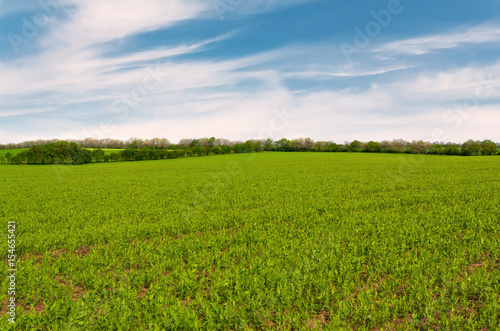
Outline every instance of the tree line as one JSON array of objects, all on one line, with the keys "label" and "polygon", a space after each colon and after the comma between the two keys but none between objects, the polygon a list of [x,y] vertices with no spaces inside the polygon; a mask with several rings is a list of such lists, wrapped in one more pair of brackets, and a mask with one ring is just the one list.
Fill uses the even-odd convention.
[{"label": "tree line", "polygon": [[244,143],[236,143],[229,145],[215,145],[215,139],[208,145],[202,144],[202,140],[192,139],[189,144],[182,147],[178,145],[169,145],[168,148],[160,146],[143,145],[140,141],[134,140],[125,148],[119,151],[108,154],[101,148],[96,148],[92,150],[83,148],[75,142],[62,141],[52,142],[42,145],[34,145],[25,150],[13,155],[7,152],[4,156],[0,156],[0,163],[21,164],[68,164],[75,165],[96,162],[139,161],[146,160],[171,159],[236,153],[250,153],[263,151],[260,143],[252,141],[248,141]]},{"label": "tree line", "polygon": [[499,150],[500,145],[490,140],[479,141],[469,140],[462,144],[438,142],[431,143],[420,140],[416,140],[409,142],[402,139],[396,139],[391,141],[385,140],[381,142],[371,141],[367,142],[363,142],[356,140],[342,144],[338,144],[333,142],[323,141],[315,142],[308,138],[302,138],[291,140],[284,138],[277,141],[269,139],[265,141],[263,147],[265,151],[304,151],[327,152],[356,152],[379,153],[397,153],[420,154],[451,155],[476,156],[483,155],[495,155],[500,154]]},{"label": "tree line", "polygon": [[[143,139],[133,137],[127,140],[123,140],[107,138],[103,139],[87,138],[80,140],[67,139],[66,142],[72,142],[83,148],[121,149],[129,148],[133,142],[137,148],[149,147],[164,148],[168,148],[172,145],[168,139],[164,138]],[[189,139],[182,139],[176,146],[183,148],[193,144],[208,147],[209,145],[218,146],[226,145],[231,146],[239,142],[233,142],[229,140],[221,138],[213,138]],[[39,139],[16,143],[0,144],[0,150],[11,149],[24,149],[39,145],[45,145],[61,141],[60,139],[53,139],[49,140]]]},{"label": "tree line", "polygon": [[[233,142],[226,139],[212,137],[197,139],[184,139],[175,145],[169,143],[167,139],[155,138],[151,140],[144,140],[136,139],[122,143],[124,147],[122,150],[108,154],[100,147],[88,147],[92,150],[83,147],[75,141],[52,141],[45,144],[36,144],[31,146],[26,150],[13,155],[8,153],[0,157],[0,163],[21,164],[82,164],[96,162],[136,161],[147,160],[169,159],[238,153],[250,153],[266,151],[305,152],[348,152],[424,154],[472,156],[485,155],[500,155],[499,145],[490,140],[479,141],[469,140],[462,144],[436,142],[432,143],[420,140],[410,142],[400,139],[378,142],[373,141],[363,142],[357,140],[340,144],[328,141],[320,141],[316,142],[309,138],[302,138],[290,140],[285,138],[275,141],[271,139],[263,140],[250,140],[243,142]],[[92,146],[101,146],[104,142],[96,140]]]}]

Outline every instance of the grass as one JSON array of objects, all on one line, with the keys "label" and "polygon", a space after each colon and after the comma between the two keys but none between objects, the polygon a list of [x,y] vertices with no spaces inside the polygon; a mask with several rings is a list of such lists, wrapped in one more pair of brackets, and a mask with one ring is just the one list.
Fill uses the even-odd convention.
[{"label": "grass", "polygon": [[26,150],[28,149],[3,149],[5,150],[0,149],[0,156],[4,156],[8,153],[9,153],[13,156],[22,151]]},{"label": "grass", "polygon": [[[495,330],[499,325],[500,261],[500,163],[498,157],[460,157],[341,153],[262,153],[144,162],[130,162],[68,166],[1,166],[0,177],[4,185],[0,199],[0,218],[17,223],[17,247],[18,329],[82,330],[139,329],[164,330],[280,330],[342,329],[373,330],[444,329]],[[5,303],[7,287],[6,266],[0,273],[2,288],[0,299]],[[0,329],[12,329],[1,311]]]}]

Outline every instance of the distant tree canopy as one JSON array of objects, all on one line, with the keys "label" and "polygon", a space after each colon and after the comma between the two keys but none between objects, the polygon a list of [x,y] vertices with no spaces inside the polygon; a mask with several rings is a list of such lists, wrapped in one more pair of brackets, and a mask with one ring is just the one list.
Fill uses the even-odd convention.
[{"label": "distant tree canopy", "polygon": [[[250,140],[244,143],[231,143],[226,140],[212,138],[208,139],[205,138],[201,139],[194,139],[182,147],[169,144],[170,149],[167,149],[165,144],[144,144],[144,141],[134,140],[127,142],[127,147],[117,152],[113,152],[108,155],[100,148],[96,148],[92,150],[83,148],[75,142],[60,141],[52,142],[42,145],[34,145],[25,150],[13,156],[8,153],[0,159],[0,163],[23,164],[68,164],[75,165],[96,162],[138,161],[145,160],[172,159],[186,157],[194,157],[225,154],[236,153],[250,153],[262,151],[262,147],[258,141]],[[159,142],[168,140],[157,138]],[[223,145],[223,143],[229,143],[229,145]]]},{"label": "distant tree canopy", "polygon": [[[339,144],[329,141],[320,141],[316,142],[309,138],[301,138],[290,140],[283,138],[276,141],[271,139],[263,140],[248,140],[244,142],[232,142],[226,139],[212,137],[197,139],[183,139],[176,145],[171,144],[166,138],[154,138],[150,140],[130,139],[126,142],[109,139],[97,140],[86,139],[81,141],[51,141],[44,144],[38,144],[43,141],[27,142],[18,144],[0,145],[5,148],[12,145],[16,148],[34,143],[26,150],[13,155],[9,152],[0,158],[0,163],[21,164],[68,164],[75,165],[96,162],[136,161],[147,160],[169,159],[238,153],[250,153],[266,151],[305,152],[353,152],[426,154],[476,156],[481,155],[500,155],[499,145],[490,140],[479,141],[469,140],[462,144],[436,142],[432,143],[419,140],[410,142],[400,139],[377,142],[373,141],[363,142],[356,140]],[[110,153],[109,155],[100,147],[94,146],[103,146],[122,147],[120,151]],[[90,145],[93,150],[86,149],[81,145]]]},{"label": "distant tree canopy", "polygon": [[[134,141],[137,148],[142,148],[146,146],[152,146],[158,148],[168,148],[172,144],[165,138],[154,138],[145,140],[138,138],[131,138],[125,141],[108,138],[102,139],[86,138],[82,140],[65,140],[68,142],[72,142],[83,148],[122,149],[129,147]],[[45,145],[61,141],[58,139],[46,140],[38,139],[40,140],[23,141],[25,142],[18,143],[0,144],[0,149],[23,149],[38,145]]]},{"label": "distant tree canopy", "polygon": [[36,145],[32,146],[27,150],[21,152],[11,157],[10,162],[14,164],[52,164],[56,163],[61,164],[83,164],[92,162],[93,158],[93,152],[89,150],[83,149],[74,142],[58,141],[60,142],[55,142],[44,145]]},{"label": "distant tree canopy", "polygon": [[436,142],[432,143],[419,140],[415,140],[410,142],[400,139],[389,141],[374,142],[376,141],[363,142],[356,140],[342,144],[338,144],[330,141],[321,141],[315,142],[309,138],[290,140],[283,138],[277,141],[270,139],[261,142],[264,151],[302,151],[325,152],[355,152],[378,153],[396,153],[419,154],[452,155],[461,155],[465,156],[474,155],[500,155],[500,145],[488,140],[482,142],[478,141],[469,140],[462,145],[453,143]]}]

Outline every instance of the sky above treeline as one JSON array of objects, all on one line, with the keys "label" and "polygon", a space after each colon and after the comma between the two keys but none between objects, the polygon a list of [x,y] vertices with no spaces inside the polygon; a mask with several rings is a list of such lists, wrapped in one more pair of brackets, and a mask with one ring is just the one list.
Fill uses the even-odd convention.
[{"label": "sky above treeline", "polygon": [[500,1],[418,0],[351,1],[347,0],[148,0],[59,0],[15,1],[1,0],[0,8],[0,144],[36,139],[165,137],[174,142],[184,138],[221,137],[233,140],[307,137],[338,142],[395,139],[462,142],[470,138],[500,140]]}]

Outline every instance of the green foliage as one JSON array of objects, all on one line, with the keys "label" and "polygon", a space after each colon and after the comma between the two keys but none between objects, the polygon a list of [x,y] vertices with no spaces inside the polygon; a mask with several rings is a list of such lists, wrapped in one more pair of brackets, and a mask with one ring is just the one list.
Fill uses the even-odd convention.
[{"label": "green foliage", "polygon": [[331,142],[327,143],[326,143],[323,149],[324,152],[347,152],[348,150],[348,146],[341,145]]},{"label": "green foliage", "polygon": [[55,142],[45,145],[36,145],[22,151],[10,158],[11,163],[18,164],[52,164],[56,163],[63,164],[80,164],[87,163],[92,161],[92,152],[83,149],[73,142],[58,141],[60,142]]},{"label": "green foliage", "polygon": [[208,146],[209,148],[213,148],[214,147],[214,143],[216,139],[215,137],[212,137],[208,139]]},{"label": "green foliage", "polygon": [[462,155],[467,156],[472,156],[481,155],[482,149],[481,142],[472,140],[469,140],[463,144],[462,147]]},{"label": "green foliage", "polygon": [[482,146],[482,150],[484,155],[495,155],[497,152],[497,147],[495,143],[490,140],[485,140],[481,143]]},{"label": "green foliage", "polygon": [[[500,162],[494,157],[450,157],[357,153],[261,153],[143,162],[114,162],[68,167],[55,164],[30,167],[3,165],[0,174],[4,192],[0,214],[4,223],[16,221],[19,315],[14,329],[5,318],[0,319],[0,330],[309,330],[315,326],[324,330],[423,330],[438,328],[444,330],[497,330],[499,325],[500,263],[499,184]],[[0,268],[0,301],[5,302],[8,287],[7,268]]]},{"label": "green foliage", "polygon": [[120,154],[118,153],[112,153],[108,156],[110,156],[110,160],[115,162],[120,160]]},{"label": "green foliage", "polygon": [[407,152],[413,154],[423,154],[428,153],[431,148],[432,145],[421,140],[413,140],[409,145],[407,149]]},{"label": "green foliage", "polygon": [[253,151],[256,152],[262,152],[263,150],[263,148],[261,144],[259,143],[261,142],[255,142],[253,145]]},{"label": "green foliage", "polygon": [[133,150],[137,149],[138,147],[138,142],[139,141],[136,140],[132,141],[129,147],[128,148],[128,149]]},{"label": "green foliage", "polygon": [[[154,138],[150,140],[135,140],[127,142],[128,147],[124,149],[84,149],[74,142],[58,141],[43,145],[34,145],[27,149],[21,150],[14,156],[9,152],[0,149],[0,157],[5,156],[0,163],[23,164],[82,164],[94,162],[155,160],[162,159],[172,159],[184,157],[195,157],[237,153],[235,154],[268,151],[276,151],[353,152],[427,154],[462,155],[466,156],[491,155],[497,155],[497,145],[488,139],[482,142],[469,140],[463,144],[461,149],[455,144],[449,143],[445,145],[438,143],[432,144],[421,140],[409,142],[401,139],[380,142],[371,141],[364,143],[357,140],[340,145],[333,142],[315,142],[309,138],[299,138],[291,140],[283,138],[275,142],[270,138],[265,141],[257,140],[250,140],[231,144],[228,140],[212,138],[182,139],[178,145],[170,145],[167,139]],[[170,150],[166,150],[166,146],[170,146]],[[97,140],[94,144],[100,143]]]},{"label": "green foliage", "polygon": [[451,144],[446,144],[443,151],[443,154],[448,155],[459,155],[461,152],[458,146],[455,144],[449,143]]},{"label": "green foliage", "polygon": [[[130,146],[122,150],[118,150],[114,149],[105,151],[99,148],[95,149],[82,149],[76,143],[63,141],[52,143],[45,145],[36,145],[20,152],[16,156],[8,158],[11,164],[82,164],[94,162],[158,160],[159,159],[172,159],[184,157],[194,157],[235,153],[245,153],[260,152],[263,150],[260,142],[251,140],[231,147],[227,145],[213,146],[215,138],[194,140],[183,149],[169,150],[151,145],[147,145],[138,149],[139,143],[136,139],[130,143]],[[204,145],[213,147],[202,147],[202,140]],[[0,155],[4,161],[7,159],[4,156]]]},{"label": "green foliage", "polygon": [[275,147],[275,150],[280,151],[290,151],[291,143],[288,139],[284,138],[282,138],[274,143]]},{"label": "green foliage", "polygon": [[348,150],[351,152],[360,152],[361,150],[361,142],[357,140],[355,140],[348,145]]},{"label": "green foliage", "polygon": [[197,139],[193,139],[189,146],[190,148],[199,147],[200,145],[200,141]]},{"label": "green foliage", "polygon": [[267,139],[265,142],[264,147],[264,151],[275,151],[275,145],[272,139]]},{"label": "green foliage", "polygon": [[442,145],[438,143],[433,143],[429,151],[429,154],[432,154],[439,155],[443,154],[444,150],[443,146]]},{"label": "green foliage", "polygon": [[92,157],[95,162],[101,162],[103,161],[105,156],[105,152],[102,149],[98,148],[99,149],[94,149],[92,152]]},{"label": "green foliage", "polygon": [[380,143],[372,141],[368,142],[363,150],[363,152],[370,152],[372,153],[377,152],[381,152]]}]

